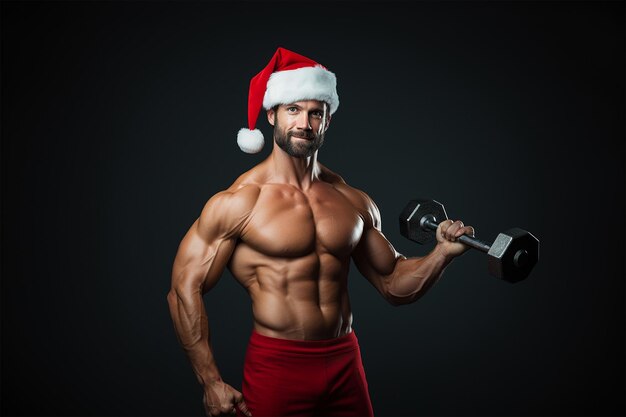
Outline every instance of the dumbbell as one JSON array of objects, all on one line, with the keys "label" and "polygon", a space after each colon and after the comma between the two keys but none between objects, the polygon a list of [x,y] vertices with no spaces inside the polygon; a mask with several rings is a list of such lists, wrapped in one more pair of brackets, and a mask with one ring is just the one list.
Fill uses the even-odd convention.
[{"label": "dumbbell", "polygon": [[[462,235],[457,240],[488,255],[488,269],[491,275],[511,283],[521,281],[527,277],[539,259],[539,240],[529,232],[519,228],[512,228],[498,235],[491,245],[469,235]],[[405,238],[421,244],[427,243],[435,237],[437,228],[440,223],[448,219],[444,206],[435,200],[423,199],[410,200],[399,217],[400,231]]]}]

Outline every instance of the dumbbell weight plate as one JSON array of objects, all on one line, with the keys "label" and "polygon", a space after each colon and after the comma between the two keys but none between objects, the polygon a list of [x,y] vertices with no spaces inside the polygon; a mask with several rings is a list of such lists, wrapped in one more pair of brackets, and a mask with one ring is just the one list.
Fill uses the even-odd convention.
[{"label": "dumbbell weight plate", "polygon": [[526,278],[538,261],[539,257],[539,240],[529,232],[519,228],[513,228],[501,233],[500,233],[493,243],[488,253],[488,268],[491,275],[509,282],[517,282]]},{"label": "dumbbell weight plate", "polygon": [[400,232],[405,237],[420,244],[426,243],[432,240],[435,236],[436,231],[424,227],[419,223],[425,215],[432,216],[431,220],[437,224],[449,219],[443,205],[435,200],[419,199],[409,201],[399,217]]}]

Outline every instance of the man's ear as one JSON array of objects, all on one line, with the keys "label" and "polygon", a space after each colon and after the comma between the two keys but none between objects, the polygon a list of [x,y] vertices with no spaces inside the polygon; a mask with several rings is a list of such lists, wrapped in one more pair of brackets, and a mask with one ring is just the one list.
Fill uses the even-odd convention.
[{"label": "man's ear", "polygon": [[328,115],[327,118],[324,129],[324,132],[326,132],[326,131],[329,127],[331,120],[332,116],[330,115]]},{"label": "man's ear", "polygon": [[274,126],[275,118],[276,114],[273,108],[271,108],[267,110],[267,119],[270,125],[273,126]]}]

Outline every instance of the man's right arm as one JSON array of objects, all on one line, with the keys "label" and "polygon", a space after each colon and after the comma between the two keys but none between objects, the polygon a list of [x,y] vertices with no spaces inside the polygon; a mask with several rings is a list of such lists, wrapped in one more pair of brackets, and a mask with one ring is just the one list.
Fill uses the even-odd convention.
[{"label": "man's right arm", "polygon": [[[202,296],[217,283],[227,264],[235,248],[237,240],[250,213],[258,195],[258,187],[247,186],[233,192],[224,191],[213,196],[206,204],[200,216],[193,224],[180,243],[173,265],[170,290],[167,296],[170,312],[178,339],[190,361],[199,383],[205,387],[205,404],[209,413],[218,412],[217,407],[224,407],[241,402],[240,393],[227,386],[223,388],[221,377],[212,353],[208,321]],[[224,393],[219,395],[219,402],[225,404],[214,404],[218,399],[206,391],[213,387],[218,387]],[[219,410],[226,413],[231,410]]]}]

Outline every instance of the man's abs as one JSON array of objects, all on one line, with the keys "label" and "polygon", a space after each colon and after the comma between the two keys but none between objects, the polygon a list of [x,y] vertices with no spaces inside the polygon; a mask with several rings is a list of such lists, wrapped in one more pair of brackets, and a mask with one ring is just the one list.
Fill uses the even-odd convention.
[{"label": "man's abs", "polygon": [[322,305],[314,300],[299,300],[294,297],[259,291],[254,297],[253,310],[256,331],[263,335],[278,338],[298,340],[311,340],[332,339],[350,333],[352,317],[348,303],[334,302]]},{"label": "man's abs", "polygon": [[[315,340],[335,338],[351,332],[352,314],[347,289],[347,281],[348,265],[328,256],[319,256],[315,253],[295,259],[283,258],[271,258],[257,253],[244,243],[239,243],[233,255],[230,265],[231,272],[247,290],[251,299],[256,331],[262,335],[279,338],[301,340]],[[256,259],[253,276],[243,272],[251,273],[249,261]]]}]

